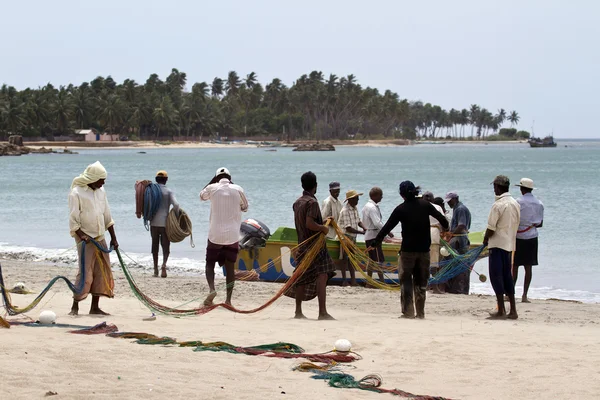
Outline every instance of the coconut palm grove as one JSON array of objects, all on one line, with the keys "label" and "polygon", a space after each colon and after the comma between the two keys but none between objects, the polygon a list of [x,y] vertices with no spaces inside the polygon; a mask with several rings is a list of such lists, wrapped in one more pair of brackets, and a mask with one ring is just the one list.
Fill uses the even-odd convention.
[{"label": "coconut palm grove", "polygon": [[51,140],[56,136],[68,135],[79,129],[90,129],[118,135],[123,139],[174,140],[205,140],[227,137],[248,138],[269,136],[284,140],[378,139],[448,139],[481,140],[528,138],[530,133],[513,128],[520,122],[518,112],[499,109],[495,113],[477,104],[447,110],[437,105],[406,99],[391,91],[362,86],[354,75],[340,77],[316,71],[301,76],[288,87],[277,77],[263,87],[255,71],[243,76],[232,70],[223,78],[216,77],[210,82],[189,83],[185,73],[174,68],[164,80],[152,73],[143,84],[129,78],[118,84],[111,76],[97,78],[76,86],[72,84],[56,87],[49,83],[42,87],[19,90],[4,83],[0,90],[0,140],[14,134]]}]

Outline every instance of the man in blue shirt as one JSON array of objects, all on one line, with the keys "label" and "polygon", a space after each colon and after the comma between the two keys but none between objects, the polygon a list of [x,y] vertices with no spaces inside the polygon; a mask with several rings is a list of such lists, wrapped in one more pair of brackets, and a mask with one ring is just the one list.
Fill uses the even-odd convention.
[{"label": "man in blue shirt", "polygon": [[516,284],[519,266],[524,265],[525,273],[524,289],[522,299],[522,303],[529,303],[528,296],[528,292],[532,277],[532,266],[538,265],[538,228],[542,227],[543,223],[544,205],[532,193],[534,186],[533,181],[528,178],[522,178],[518,185],[523,196],[517,200],[520,206],[520,220],[516,238],[516,248],[514,258],[512,272],[515,285]]},{"label": "man in blue shirt", "polygon": [[[451,191],[446,194],[445,198],[448,204],[453,210],[452,219],[450,225],[450,232],[452,236],[449,242],[450,246],[459,254],[465,254],[469,249],[470,243],[468,235],[471,224],[471,214],[469,210],[459,199],[457,192]],[[446,292],[456,294],[469,294],[470,286],[470,280],[471,270],[469,269],[456,276],[448,281],[446,287]]]}]

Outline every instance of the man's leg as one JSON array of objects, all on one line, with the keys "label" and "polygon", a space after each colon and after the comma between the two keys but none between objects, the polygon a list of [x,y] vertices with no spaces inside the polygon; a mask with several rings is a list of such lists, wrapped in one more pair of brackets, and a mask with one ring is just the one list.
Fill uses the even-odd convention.
[{"label": "man's leg", "polygon": [[235,261],[226,260],[224,264],[226,271],[226,294],[227,292],[226,299],[226,304],[231,305],[231,300],[235,283]]},{"label": "man's leg", "polygon": [[506,313],[504,303],[504,289],[502,271],[502,264],[501,249],[494,248],[489,250],[489,270],[490,282],[496,295],[497,305],[497,313],[490,313],[491,318],[506,318]]},{"label": "man's leg", "polygon": [[528,292],[532,278],[532,267],[531,265],[527,265],[525,266],[524,267],[525,271],[524,290],[522,298],[522,302],[525,303],[531,303],[528,299]]},{"label": "man's leg", "polygon": [[328,274],[324,273],[318,275],[317,280],[317,293],[319,309],[319,313],[318,320],[335,320],[332,316],[328,314],[326,307],[326,289],[328,278]]},{"label": "man's leg", "polygon": [[167,263],[170,253],[170,242],[166,234],[166,230],[164,227],[161,231],[161,244],[163,255],[163,262],[161,272],[161,277],[165,278],[167,277],[166,266],[167,268]]},{"label": "man's leg", "polygon": [[92,294],[92,299],[91,306],[89,314],[102,315],[108,316],[109,314],[103,311],[99,308],[99,296],[93,295]]},{"label": "man's leg", "polygon": [[154,272],[153,276],[158,278],[158,262],[159,240],[159,235],[156,227],[151,227],[150,229],[152,242],[151,249],[154,265]]},{"label": "man's leg", "polygon": [[419,253],[416,260],[414,272],[414,289],[416,313],[416,317],[420,319],[425,319],[425,308],[427,285],[429,276],[430,256],[429,252],[424,253]]},{"label": "man's leg", "polygon": [[[343,254],[341,261],[340,259],[338,264],[341,270],[342,274],[342,286],[348,286],[348,284],[346,276],[346,271],[348,267],[348,263],[349,261],[346,253],[344,251]],[[340,251],[342,252],[343,251],[340,246]]]},{"label": "man's leg", "polygon": [[503,269],[503,277],[504,293],[508,296],[510,304],[510,310],[508,314],[507,313],[507,318],[513,319],[517,319],[518,317],[516,309],[514,283],[512,277],[512,252],[504,252]]},{"label": "man's leg", "polygon": [[415,253],[402,252],[400,257],[401,269],[400,273],[401,295],[401,301],[402,317],[409,318],[414,318],[415,312],[413,301],[413,273],[415,261]]},{"label": "man's leg", "polygon": [[75,316],[79,315],[78,314],[79,308],[78,306],[79,302],[75,300],[73,300],[72,307],[68,315]]},{"label": "man's leg", "polygon": [[205,272],[207,283],[208,283],[210,292],[204,301],[204,306],[209,306],[213,305],[213,301],[216,296],[215,283],[214,285],[215,273],[215,265],[216,261],[211,261],[207,260],[206,263]]},{"label": "man's leg", "polygon": [[300,319],[305,319],[307,318],[303,315],[302,308],[302,302],[304,297],[305,289],[305,285],[301,285],[296,287],[295,296],[296,304],[295,317],[293,318]]}]

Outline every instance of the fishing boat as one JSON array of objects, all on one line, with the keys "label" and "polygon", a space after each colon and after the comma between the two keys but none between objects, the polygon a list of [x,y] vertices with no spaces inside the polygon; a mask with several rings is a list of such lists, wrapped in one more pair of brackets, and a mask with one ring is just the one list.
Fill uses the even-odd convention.
[{"label": "fishing boat", "polygon": [[[273,234],[269,236],[268,228],[260,222],[255,220],[245,220],[242,225],[242,238],[240,242],[240,250],[235,266],[236,270],[245,271],[255,270],[259,275],[259,280],[270,282],[284,282],[294,273],[295,263],[291,250],[298,245],[297,234],[295,228],[279,227]],[[397,266],[398,262],[398,254],[401,242],[397,240],[392,243],[383,243],[382,247],[385,258],[384,267],[394,272],[386,272],[386,282],[391,283],[398,280]],[[327,240],[327,248],[330,255],[334,260],[339,258],[340,250],[339,241]],[[472,248],[480,246],[483,240],[483,232],[472,232],[469,236]],[[330,281],[342,283],[341,271],[336,271],[336,276]],[[364,242],[357,242],[357,246],[365,252],[366,247]],[[357,282],[364,282],[360,274],[357,274]]]},{"label": "fishing boat", "polygon": [[554,141],[553,136],[547,136],[543,139],[539,138],[535,138],[533,137],[528,140],[529,145],[534,148],[545,147],[557,147],[557,143],[555,142]]}]

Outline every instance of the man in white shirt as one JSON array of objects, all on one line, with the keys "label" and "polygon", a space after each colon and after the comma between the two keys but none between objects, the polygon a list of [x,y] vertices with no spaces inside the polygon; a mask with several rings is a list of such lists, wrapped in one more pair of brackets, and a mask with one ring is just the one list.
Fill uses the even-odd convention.
[{"label": "man in white shirt", "polygon": [[518,272],[519,266],[524,265],[525,273],[524,289],[522,299],[522,303],[529,303],[528,296],[528,292],[532,277],[532,266],[538,265],[538,228],[543,227],[544,211],[544,205],[531,193],[534,189],[534,185],[532,180],[528,178],[522,178],[518,186],[523,196],[516,200],[520,206],[520,220],[519,227],[516,238],[516,246],[513,264],[513,279],[516,285],[518,277]]},{"label": "man in white shirt", "polygon": [[[508,177],[501,175],[497,175],[493,182],[496,199],[490,211],[487,229],[484,237],[483,244],[489,246],[489,269],[490,281],[496,295],[498,307],[497,312],[491,314],[492,319],[518,319],[515,303],[515,297],[514,284],[512,276],[512,264],[511,259],[512,253],[515,249],[516,236],[520,218],[520,207],[518,202],[511,196],[509,191],[510,181]],[[506,314],[503,297],[506,293],[510,302],[510,312]]]},{"label": "man in white shirt", "polygon": [[[331,182],[329,185],[329,190],[330,194],[322,203],[321,209],[321,213],[323,220],[331,217],[336,223],[338,222],[340,213],[343,207],[342,203],[339,199],[340,189],[341,187],[339,182]],[[332,240],[336,240],[337,238],[335,231],[331,226],[327,235],[328,239]]]},{"label": "man in white shirt", "polygon": [[[348,240],[349,239],[355,243],[357,234],[365,234],[366,231],[361,221],[357,208],[359,197],[364,193],[359,193],[354,190],[349,190],[346,194],[346,204],[342,209],[339,216],[338,225]],[[356,286],[355,271],[351,264],[347,253],[340,246],[340,252],[342,256],[341,266],[342,268],[342,277],[343,281],[342,286],[346,286],[349,284],[346,280],[346,269],[349,269],[350,273],[350,286]],[[359,230],[360,227],[363,231]]]},{"label": "man in white shirt", "polygon": [[[369,252],[369,258],[380,265],[384,263],[385,259],[381,243],[376,243],[375,238],[383,226],[382,215],[378,204],[382,201],[383,195],[382,189],[378,187],[373,187],[369,192],[370,199],[365,205],[362,210],[362,222],[366,232],[365,235],[365,244]],[[380,282],[384,282],[384,276],[381,268],[377,271]],[[369,263],[367,270],[368,277],[372,277],[373,271],[372,265]],[[388,237],[393,238],[393,234],[389,232]]]},{"label": "man in white shirt", "polygon": [[226,304],[231,305],[231,298],[235,281],[235,273],[234,268],[239,249],[238,245],[241,222],[241,212],[246,212],[248,208],[248,202],[242,188],[231,182],[231,174],[227,168],[222,167],[217,170],[215,176],[211,181],[200,193],[200,200],[205,201],[211,200],[211,209],[207,248],[206,253],[206,278],[211,291],[204,302],[204,306],[211,306],[216,295],[214,280],[215,274],[214,269],[217,261],[221,266],[225,265],[227,290]]},{"label": "man in white shirt", "polygon": [[[117,249],[118,245],[112,218],[105,191],[103,187],[107,174],[105,169],[99,161],[86,167],[84,172],[73,180],[68,198],[69,210],[69,227],[71,236],[75,238],[77,244],[80,267],[76,280],[75,287],[82,288],[81,292],[74,292],[72,308],[69,315],[78,315],[79,310],[78,303],[83,300],[91,293],[92,301],[89,314],[110,315],[99,308],[99,296],[113,297],[114,282],[110,265],[110,259],[108,254],[100,251],[89,239],[94,239],[103,247],[107,247],[104,237],[105,231],[108,230],[111,236],[110,245]],[[85,261],[82,266],[82,257]]]}]

